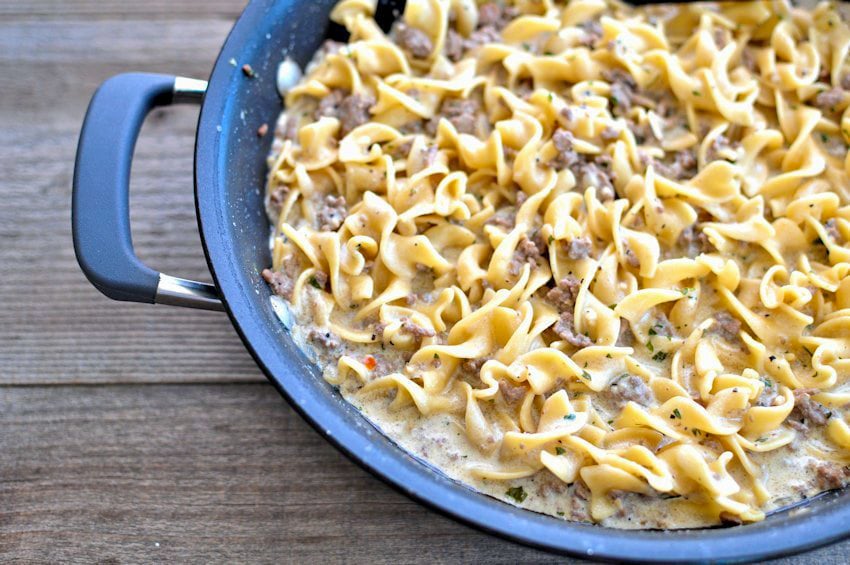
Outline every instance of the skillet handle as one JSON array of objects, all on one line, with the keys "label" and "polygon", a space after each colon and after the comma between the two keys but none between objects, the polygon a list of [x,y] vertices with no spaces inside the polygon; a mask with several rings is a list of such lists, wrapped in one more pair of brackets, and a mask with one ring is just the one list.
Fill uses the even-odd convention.
[{"label": "skillet handle", "polygon": [[173,277],[158,272],[144,265],[135,254],[131,238],[129,211],[129,182],[132,157],[136,141],[145,117],[154,107],[183,102],[201,102],[206,88],[206,81],[156,74],[128,73],[114,76],[102,84],[92,98],[85,117],[78,145],[73,182],[72,221],[74,247],[78,262],[90,282],[105,295],[115,300],[167,304],[211,310],[224,310],[218,293],[213,285]]}]

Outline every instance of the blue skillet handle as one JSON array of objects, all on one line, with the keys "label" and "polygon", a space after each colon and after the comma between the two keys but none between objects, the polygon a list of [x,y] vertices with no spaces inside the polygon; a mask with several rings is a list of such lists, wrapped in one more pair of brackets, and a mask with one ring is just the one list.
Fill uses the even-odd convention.
[{"label": "blue skillet handle", "polygon": [[73,240],[78,263],[91,283],[106,296],[116,300],[149,303],[161,303],[222,311],[222,305],[215,288],[211,285],[172,277],[158,272],[143,264],[135,254],[131,237],[129,211],[129,183],[132,158],[136,141],[145,118],[153,108],[179,102],[201,101],[206,87],[205,81],[156,74],[128,73],[114,76],[102,84],[91,100],[84,121],[78,145],[73,182],[72,209]]}]

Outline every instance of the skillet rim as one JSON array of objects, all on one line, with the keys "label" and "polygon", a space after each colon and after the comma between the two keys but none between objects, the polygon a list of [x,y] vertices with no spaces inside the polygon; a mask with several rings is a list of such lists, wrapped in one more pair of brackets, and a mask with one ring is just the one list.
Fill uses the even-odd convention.
[{"label": "skillet rim", "polygon": [[310,4],[296,0],[251,0],[232,28],[216,60],[200,112],[195,143],[194,183],[196,212],[203,249],[212,276],[232,324],[258,366],[292,408],[322,436],[357,465],[415,501],[450,518],[484,532],[534,548],[565,555],[595,560],[669,563],[720,561],[746,562],[786,556],[819,547],[850,536],[850,493],[830,494],[799,509],[777,514],[762,522],[739,527],[670,531],[622,530],[571,522],[524,510],[476,492],[440,474],[403,450],[359,415],[360,423],[354,426],[324,388],[297,359],[285,358],[279,335],[260,319],[257,306],[251,304],[258,282],[235,261],[233,230],[227,208],[235,204],[222,196],[227,194],[224,162],[232,143],[245,144],[249,138],[236,136],[224,123],[236,123],[235,115],[229,115],[231,94],[240,79],[230,60],[245,61],[244,54],[263,50],[260,30],[270,28],[271,16],[289,10],[296,14]]}]

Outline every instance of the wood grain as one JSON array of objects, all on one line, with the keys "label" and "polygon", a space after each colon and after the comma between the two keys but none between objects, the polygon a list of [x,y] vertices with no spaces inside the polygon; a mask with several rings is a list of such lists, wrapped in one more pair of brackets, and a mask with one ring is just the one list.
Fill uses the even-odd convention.
[{"label": "wood grain", "polygon": [[[145,20],[53,21],[31,20],[10,22],[0,17],[0,168],[3,173],[0,206],[0,352],[0,383],[170,382],[259,381],[263,379],[224,315],[157,306],[117,303],[102,297],[84,278],[74,260],[70,228],[70,189],[77,138],[87,103],[97,84],[112,74],[130,70],[153,71],[205,77],[232,22],[214,19],[185,20],[187,7],[176,2],[176,13],[156,19],[157,5],[146,7]],[[192,164],[196,107],[176,107],[154,111],[144,126],[134,159],[131,183],[131,213],[134,241],[140,256],[153,267],[173,275],[209,281],[198,234],[193,205]],[[61,3],[74,15],[79,4]],[[238,12],[240,3],[232,2],[229,8]],[[207,15],[195,5],[196,14]]]},{"label": "wood grain", "polygon": [[[74,260],[70,230],[70,186],[77,135],[88,100],[99,83],[112,74],[133,70],[206,77],[229,27],[245,3],[241,0],[155,0],[147,2],[104,0],[34,0],[0,4],[0,351],[0,562],[256,562],[427,563],[438,562],[545,563],[563,560],[486,536],[439,516],[402,497],[343,458],[305,424],[264,380],[222,314],[115,302],[102,297],[85,281]],[[170,274],[207,280],[192,204],[192,150],[197,109],[171,108],[155,112],[146,123],[136,152],[131,183],[132,230],[139,255],[152,266]],[[846,563],[850,546],[847,542],[780,563]]]},{"label": "wood grain", "polygon": [[[4,533],[0,547],[6,559],[60,561],[72,554],[76,559],[129,561],[153,559],[166,561],[313,562],[317,560],[384,563],[415,562],[473,560],[508,563],[522,561],[555,562],[544,554],[485,537],[425,510],[349,463],[283,404],[269,385],[193,386],[150,386],[0,388],[0,486],[0,527]],[[29,438],[25,445],[14,439],[24,434]]]}]

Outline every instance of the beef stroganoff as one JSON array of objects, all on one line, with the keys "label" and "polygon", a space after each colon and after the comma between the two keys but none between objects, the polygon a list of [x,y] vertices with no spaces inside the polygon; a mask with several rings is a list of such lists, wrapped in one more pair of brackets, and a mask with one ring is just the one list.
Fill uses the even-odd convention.
[{"label": "beef stroganoff", "polygon": [[330,15],[351,33],[348,44],[325,42],[299,83],[288,90],[269,161],[268,208],[274,224],[273,265],[262,275],[295,319],[291,334],[342,394],[395,441],[448,475],[496,498],[554,516],[624,528],[677,528],[763,520],[766,512],[847,482],[850,440],[846,406],[850,403],[850,188],[847,144],[850,139],[850,30],[835,5],[824,3],[804,9],[783,1],[708,3],[637,7],[606,0],[535,0],[479,4],[472,0],[411,0],[388,35],[374,21],[375,0],[342,0]]}]

